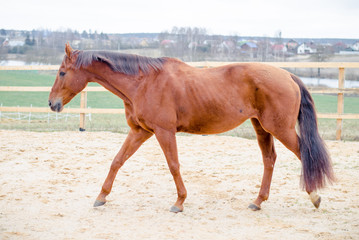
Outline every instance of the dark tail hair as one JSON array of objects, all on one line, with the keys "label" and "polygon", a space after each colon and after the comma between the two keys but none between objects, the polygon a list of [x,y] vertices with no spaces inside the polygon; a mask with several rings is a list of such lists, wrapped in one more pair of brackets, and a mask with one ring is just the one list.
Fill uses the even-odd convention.
[{"label": "dark tail hair", "polygon": [[318,131],[317,118],[314,106],[314,102],[309,92],[302,81],[296,75],[291,75],[292,79],[297,83],[300,89],[301,97],[300,109],[298,114],[299,130],[299,140],[301,157],[302,167],[301,183],[303,188],[309,192],[325,187],[326,183],[331,183],[335,181],[335,178],[333,172],[331,160],[325,144]]}]

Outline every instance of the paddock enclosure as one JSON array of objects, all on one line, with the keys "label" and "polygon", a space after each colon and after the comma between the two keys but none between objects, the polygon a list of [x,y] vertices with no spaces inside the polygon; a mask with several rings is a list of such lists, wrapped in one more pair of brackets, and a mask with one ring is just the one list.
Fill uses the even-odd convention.
[{"label": "paddock enclosure", "polygon": [[278,141],[275,142],[278,157],[272,183],[270,199],[263,203],[261,211],[253,212],[246,207],[255,198],[259,190],[263,167],[261,154],[256,140],[250,140],[236,137],[222,136],[177,135],[178,148],[182,175],[188,191],[184,212],[176,214],[169,212],[168,208],[175,199],[176,189],[162,152],[155,138],[150,138],[120,170],[107,203],[104,207],[93,208],[92,205],[113,158],[124,141],[126,135],[106,132],[39,132],[0,130],[0,201],[0,239],[358,239],[359,235],[359,142],[326,141],[332,158],[334,171],[338,180],[334,185],[320,191],[322,202],[319,210],[313,207],[306,192],[302,191],[299,186],[299,180],[301,165],[297,158]]},{"label": "paddock enclosure", "polygon": [[[317,113],[319,119],[336,119],[336,127],[331,130],[335,131],[335,139],[339,141],[342,137],[343,125],[343,120],[351,119],[355,122],[359,119],[359,115],[357,111],[351,112],[344,111],[344,95],[353,94],[356,96],[359,92],[359,88],[345,88],[345,69],[359,69],[359,62],[266,62],[266,64],[289,69],[294,70],[297,68],[301,69],[305,68],[314,69],[324,68],[325,69],[338,69],[338,88],[334,89],[326,88],[314,89],[310,89],[311,94],[337,94],[337,106],[336,113],[326,111]],[[121,108],[119,109],[113,106],[110,108],[88,108],[87,103],[87,92],[102,92],[107,90],[101,87],[95,87],[86,87],[81,93],[80,108],[68,109],[70,108],[65,108],[63,112],[67,113],[79,113],[80,118],[79,129],[85,129],[86,113],[93,113],[97,114],[101,113],[116,114],[123,114],[124,110]],[[2,112],[16,112],[20,115],[20,112],[36,113],[48,113],[52,111],[47,107],[25,106],[7,106],[0,104],[0,121]],[[49,92],[51,87],[39,86],[35,84],[35,86],[0,86],[0,94],[3,92]],[[40,71],[51,70],[59,70],[59,65],[43,66],[24,66],[20,67],[12,66],[0,66],[0,71],[21,71],[36,70]],[[192,66],[202,68],[209,68],[221,66],[236,62],[188,62],[186,63]],[[357,140],[357,137],[350,137],[351,140]],[[351,128],[353,124],[349,124],[347,127]],[[321,135],[326,135],[322,131]]]}]

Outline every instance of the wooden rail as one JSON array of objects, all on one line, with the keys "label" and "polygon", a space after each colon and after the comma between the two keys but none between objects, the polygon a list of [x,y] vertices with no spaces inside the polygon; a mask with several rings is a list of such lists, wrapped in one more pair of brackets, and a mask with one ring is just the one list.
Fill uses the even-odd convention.
[{"label": "wooden rail", "polygon": [[[337,119],[336,139],[340,141],[342,132],[342,123],[343,119],[359,119],[359,114],[343,114],[344,106],[344,94],[351,93],[359,94],[359,88],[344,88],[345,74],[345,68],[359,68],[359,62],[266,62],[266,64],[284,68],[335,68],[339,69],[338,80],[338,88],[334,89],[325,88],[327,89],[314,90],[310,89],[310,93],[338,94],[338,98],[337,113],[318,113],[318,118]],[[81,97],[80,108],[64,108],[63,113],[80,113],[80,130],[85,130],[85,114],[90,113],[124,114],[125,110],[123,109],[101,109],[87,108],[87,92],[108,91],[102,87],[86,87],[81,93]],[[59,70],[59,65],[36,65],[34,66],[0,66],[0,70]],[[0,91],[48,92],[51,92],[51,87],[37,87],[5,86],[0,86]],[[13,112],[42,112],[47,113],[52,111],[48,107],[5,107],[1,106],[0,111]],[[208,68],[221,66],[239,62],[188,62],[187,64],[195,67]]]}]

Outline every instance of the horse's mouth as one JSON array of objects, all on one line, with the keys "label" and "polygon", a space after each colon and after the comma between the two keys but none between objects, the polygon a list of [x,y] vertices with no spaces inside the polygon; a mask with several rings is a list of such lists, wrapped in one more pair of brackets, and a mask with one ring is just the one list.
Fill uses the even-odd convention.
[{"label": "horse's mouth", "polygon": [[63,108],[63,106],[61,102],[59,101],[58,101],[54,103],[53,104],[51,100],[49,100],[49,107],[50,107],[52,111],[57,112],[61,112]]}]

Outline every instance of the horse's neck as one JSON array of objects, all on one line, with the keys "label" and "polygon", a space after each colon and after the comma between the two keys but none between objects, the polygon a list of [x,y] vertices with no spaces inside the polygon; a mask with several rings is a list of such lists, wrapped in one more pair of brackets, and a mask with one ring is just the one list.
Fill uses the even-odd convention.
[{"label": "horse's neck", "polygon": [[114,73],[111,69],[105,68],[98,69],[92,68],[91,70],[96,76],[94,80],[96,82],[125,101],[125,102],[132,103],[132,99],[136,92],[137,88],[138,80],[137,82],[136,77],[127,75],[120,73]]}]

